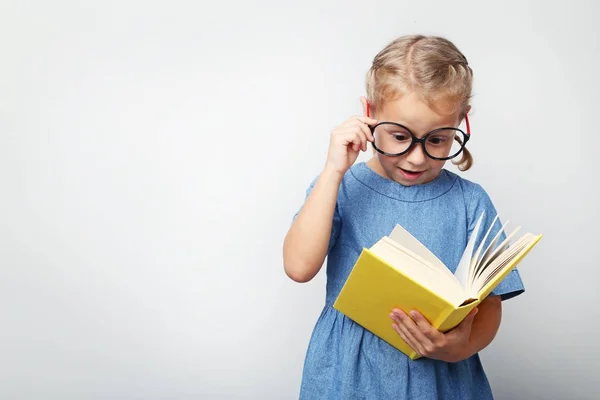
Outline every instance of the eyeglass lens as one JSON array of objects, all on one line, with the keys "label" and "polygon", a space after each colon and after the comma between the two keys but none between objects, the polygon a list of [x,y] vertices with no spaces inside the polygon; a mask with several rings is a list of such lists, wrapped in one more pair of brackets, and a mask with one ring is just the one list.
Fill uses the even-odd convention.
[{"label": "eyeglass lens", "polygon": [[[454,157],[462,150],[465,140],[464,134],[460,130],[447,128],[428,135],[424,143],[425,147],[425,151],[430,157],[441,158]],[[383,152],[391,154],[405,153],[413,142],[412,134],[406,128],[393,124],[381,124],[376,126],[373,132],[376,147]]]}]

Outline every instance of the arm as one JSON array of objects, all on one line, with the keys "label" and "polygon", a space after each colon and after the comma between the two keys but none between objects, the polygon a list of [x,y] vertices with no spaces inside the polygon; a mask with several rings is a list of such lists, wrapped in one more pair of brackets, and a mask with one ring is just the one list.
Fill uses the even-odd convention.
[{"label": "arm", "polygon": [[330,239],[332,224],[339,188],[343,175],[331,168],[326,167],[320,175],[285,238],[283,248],[284,270],[291,279],[297,282],[308,282],[319,272],[326,256]]},{"label": "arm", "polygon": [[328,251],[339,188],[344,175],[357,158],[360,151],[367,151],[367,142],[373,141],[373,137],[368,127],[367,123],[377,123],[373,118],[359,116],[350,118],[331,132],[328,154],[324,169],[316,181],[305,202],[289,230],[284,241],[283,252],[284,270],[291,279],[297,282],[308,282],[317,274],[322,266]]},{"label": "arm", "polygon": [[397,333],[416,351],[423,356],[448,362],[457,362],[468,358],[482,350],[492,342],[499,328],[501,320],[501,296],[490,296],[481,302],[478,308],[474,309],[457,327],[446,333],[439,332],[418,312],[411,312],[412,319],[400,310],[395,309],[390,316],[394,322],[393,326]]},{"label": "arm", "polygon": [[489,296],[480,303],[478,312],[473,321],[467,345],[465,347],[463,353],[459,358],[464,359],[469,357],[479,352],[488,346],[494,339],[500,327],[502,312],[502,304],[500,296]]}]

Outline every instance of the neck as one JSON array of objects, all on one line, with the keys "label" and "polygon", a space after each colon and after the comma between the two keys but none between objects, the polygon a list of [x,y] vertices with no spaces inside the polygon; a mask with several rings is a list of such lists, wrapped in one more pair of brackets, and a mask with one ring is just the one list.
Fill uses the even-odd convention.
[{"label": "neck", "polygon": [[374,154],[366,163],[373,171],[385,178],[390,179],[391,179],[386,173],[383,168],[379,162],[379,161],[376,154]]}]

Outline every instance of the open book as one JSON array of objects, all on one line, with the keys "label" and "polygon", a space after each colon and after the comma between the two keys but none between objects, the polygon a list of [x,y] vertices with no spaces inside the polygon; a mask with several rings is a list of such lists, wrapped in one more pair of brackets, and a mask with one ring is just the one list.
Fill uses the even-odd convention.
[{"label": "open book", "polygon": [[399,308],[407,312],[414,309],[422,313],[434,327],[444,332],[456,327],[468,313],[489,295],[539,241],[542,236],[526,233],[511,244],[521,227],[516,228],[501,241],[507,222],[502,226],[495,235],[491,237],[492,228],[497,220],[497,216],[481,239],[479,246],[475,247],[483,218],[482,214],[473,231],[454,274],[425,246],[398,224],[388,236],[383,237],[369,249],[364,248],[334,304],[334,308],[405,353],[412,359],[418,358],[416,352],[408,346],[392,328],[389,314],[393,308]]}]

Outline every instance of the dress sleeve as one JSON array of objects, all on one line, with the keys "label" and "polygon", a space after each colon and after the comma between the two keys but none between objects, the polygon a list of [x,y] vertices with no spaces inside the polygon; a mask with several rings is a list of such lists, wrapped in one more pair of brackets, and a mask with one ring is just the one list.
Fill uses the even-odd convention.
[{"label": "dress sleeve", "polygon": [[[329,253],[332,248],[335,244],[340,231],[341,223],[341,218],[339,210],[339,201],[336,201],[336,204],[333,217],[332,226],[328,248],[327,253]],[[310,184],[308,188],[305,193],[305,197],[304,202],[307,199],[318,179],[318,175]],[[292,223],[301,211],[303,204],[294,215],[292,219]]]},{"label": "dress sleeve", "polygon": [[[484,214],[478,237],[474,248],[478,247],[497,214],[495,207],[486,191],[479,184],[474,184],[474,187],[468,209],[468,238],[470,238],[476,224],[482,213]],[[514,268],[499,284],[489,295],[499,295],[503,301],[519,295],[525,291],[524,285],[520,276],[518,269]],[[494,224],[490,233],[486,240],[485,247],[491,242],[502,226],[501,218],[498,218]],[[507,237],[503,231],[498,239],[497,246]]]}]

